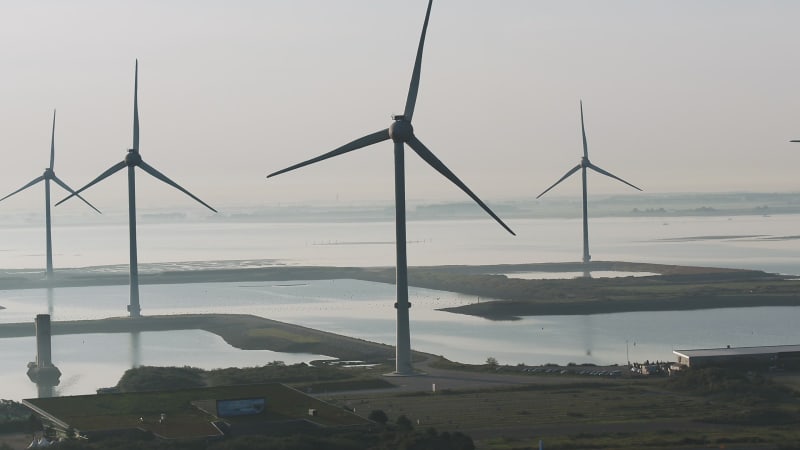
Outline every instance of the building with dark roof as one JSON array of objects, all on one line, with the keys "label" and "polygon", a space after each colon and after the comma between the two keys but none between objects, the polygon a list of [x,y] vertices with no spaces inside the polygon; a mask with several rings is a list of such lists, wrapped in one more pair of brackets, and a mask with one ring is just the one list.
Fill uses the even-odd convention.
[{"label": "building with dark roof", "polygon": [[800,360],[800,345],[782,345],[778,346],[742,347],[733,347],[706,349],[676,350],[672,351],[677,357],[677,363],[687,367],[729,366],[738,364],[745,365],[760,364],[776,365],[788,361],[794,362]]}]

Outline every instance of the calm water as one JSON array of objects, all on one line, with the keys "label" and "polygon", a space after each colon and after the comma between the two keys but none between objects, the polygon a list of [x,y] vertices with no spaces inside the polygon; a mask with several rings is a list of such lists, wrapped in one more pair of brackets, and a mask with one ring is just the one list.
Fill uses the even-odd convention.
[{"label": "calm water", "polygon": [[[522,320],[498,322],[439,311],[438,308],[487,300],[452,293],[415,288],[410,291],[412,306],[411,316],[413,348],[469,363],[483,363],[489,355],[506,364],[581,363],[610,364],[649,359],[673,360],[672,349],[708,347],[797,344],[796,325],[800,319],[800,308],[762,308],[608,314],[584,316],[527,317]],[[143,314],[163,314],[190,312],[248,313],[388,344],[394,344],[394,286],[353,280],[298,282],[293,287],[268,283],[223,283],[142,286]],[[132,352],[130,334],[67,336],[54,338],[54,359],[64,373],[65,387],[60,387],[62,394],[90,392],[97,386],[113,385],[124,370],[139,360],[141,364],[194,365],[202,367],[262,365],[273,360],[295,361],[317,359],[309,355],[288,355],[232,349],[215,336],[204,332],[142,333],[141,352]],[[0,297],[8,309],[0,313],[3,321],[14,322],[28,320],[37,313],[51,311],[55,320],[120,316],[127,303],[127,286],[55,289],[51,308],[45,290],[2,291]],[[0,371],[0,396],[16,395],[18,384],[31,385],[24,374],[25,363],[34,356],[33,338],[0,340],[4,357]]]},{"label": "calm water", "polygon": [[[673,360],[672,349],[707,347],[797,344],[800,308],[761,308],[574,316],[529,317],[514,322],[497,322],[438,311],[438,308],[489,300],[440,291],[411,289],[412,347],[468,363],[483,363],[489,355],[506,364],[579,363],[610,364],[649,359]],[[152,269],[280,264],[393,265],[392,223],[359,224],[243,224],[143,225],[140,230],[140,260]],[[393,345],[395,339],[394,288],[390,285],[349,280],[286,283],[223,283],[141,286],[143,314],[218,312],[253,314]],[[592,222],[593,259],[748,268],[800,275],[800,241],[792,237],[800,216],[749,216],[728,218],[599,219]],[[90,393],[97,387],[115,384],[122,372],[133,364],[192,365],[203,367],[261,365],[273,360],[304,361],[319,358],[313,355],[288,355],[232,349],[216,336],[203,332],[142,333],[136,346],[130,334],[66,336],[54,337],[54,360],[64,374],[55,394]],[[516,263],[578,260],[581,254],[580,220],[523,220],[512,224],[520,237],[507,236],[491,221],[412,222],[409,226],[409,263],[413,265]],[[128,299],[128,286],[55,289],[49,297],[46,290],[0,291],[0,323],[31,321],[36,314],[50,312],[55,320],[84,319],[124,315]],[[61,228],[55,239],[57,266],[124,265],[91,270],[126,271],[127,247],[125,226]],[[35,395],[36,387],[25,376],[25,364],[34,357],[33,338],[0,340],[0,398],[21,398]],[[40,229],[2,229],[0,268],[38,267],[44,258],[38,252]],[[186,264],[168,261],[222,261],[238,261]]]},{"label": "calm water", "polygon": [[[138,228],[139,260],[143,264],[181,261],[270,260],[288,264],[348,266],[394,266],[394,224],[389,222],[343,223],[258,223],[210,222],[182,224],[140,224]],[[645,218],[601,218],[590,221],[591,254],[594,260],[614,260],[671,264],[723,266],[800,274],[800,216],[796,215],[764,216]],[[511,236],[490,219],[454,221],[413,221],[408,223],[408,259],[410,265],[485,264],[579,261],[582,254],[581,221],[562,219],[526,219],[509,222],[519,236]],[[59,226],[54,231],[54,263],[57,268],[126,264],[128,256],[127,226],[123,224],[96,226]],[[44,232],[42,227],[0,229],[0,268],[41,268],[44,264]]]},{"label": "calm water", "polygon": [[[161,366],[186,365],[208,369],[223,367],[243,367],[264,365],[268,362],[279,360],[288,364],[328,358],[323,356],[300,354],[286,354],[262,350],[240,350],[231,347],[216,335],[202,331],[184,331],[54,336],[52,342],[53,362],[62,372],[60,383],[49,390],[44,386],[42,394],[59,395],[74,395],[94,393],[98,387],[114,386],[126,369],[141,365]],[[28,361],[35,361],[35,337],[0,339],[0,352],[3,356],[0,362],[0,398],[17,399],[38,397],[39,388],[26,375]]]}]

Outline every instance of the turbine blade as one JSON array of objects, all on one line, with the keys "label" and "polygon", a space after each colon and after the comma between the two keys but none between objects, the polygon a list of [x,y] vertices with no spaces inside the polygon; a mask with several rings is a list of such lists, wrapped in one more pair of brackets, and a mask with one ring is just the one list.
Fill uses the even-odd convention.
[{"label": "turbine blade", "polygon": [[216,210],[182,187],[154,168],[143,161],[140,161],[138,165],[146,172],[154,177],[179,190],[206,207],[212,211],[216,213]]},{"label": "turbine blade", "polygon": [[72,194],[56,203],[55,206],[57,206],[69,199],[79,194],[90,187],[106,178],[116,172],[126,167],[127,165],[126,161],[121,161],[110,168],[104,172],[92,181],[83,187],[72,193]]},{"label": "turbine blade", "polygon": [[138,101],[138,59],[136,59],[135,68],[135,75],[134,98],[134,107],[133,130],[133,149],[138,153],[139,147],[139,124]]},{"label": "turbine blade", "polygon": [[54,108],[53,121],[52,128],[51,141],[51,145],[50,164],[49,168],[53,171],[54,165],[54,141],[55,129],[56,115],[56,111]]},{"label": "turbine blade", "polygon": [[571,169],[563,176],[557,181],[536,197],[536,199],[538,199],[557,185],[563,181],[576,172],[582,167],[579,163],[578,165],[577,165]]},{"label": "turbine blade", "polygon": [[30,187],[43,180],[44,180],[44,176],[39,176],[19,189],[9,194],[2,198],[0,198],[0,201],[4,200]]},{"label": "turbine blade", "polygon": [[475,201],[479,205],[506,230],[513,235],[516,235],[501,219],[448,168],[415,136],[412,136],[407,143],[422,159],[457,186]]},{"label": "turbine blade", "polygon": [[591,163],[588,163],[587,166],[592,169],[599,173],[607,176],[617,180],[634,188],[640,191],[643,191],[640,188],[606,171]]},{"label": "turbine blade", "polygon": [[52,179],[60,186],[64,189],[73,194],[97,212],[101,214],[103,213],[81,196],[75,193],[75,191],[64,182],[57,177],[58,176],[53,175]]},{"label": "turbine blade", "polygon": [[287,172],[330,158],[355,150],[377,143],[390,139],[388,128],[383,130],[373,133],[355,140],[336,149],[322,155],[289,167],[270,174],[266,177],[268,178]]},{"label": "turbine blade", "polygon": [[413,116],[416,100],[417,99],[421,70],[421,66],[424,44],[433,0],[429,0],[426,14],[422,30],[417,53],[405,107],[404,114],[405,118],[410,122]]},{"label": "turbine blade", "polygon": [[800,142],[800,140],[792,140],[789,142]]},{"label": "turbine blade", "polygon": [[580,109],[581,121],[582,137],[583,143],[584,157],[588,159],[588,147],[584,123],[584,117],[582,104],[582,100],[580,100]]}]

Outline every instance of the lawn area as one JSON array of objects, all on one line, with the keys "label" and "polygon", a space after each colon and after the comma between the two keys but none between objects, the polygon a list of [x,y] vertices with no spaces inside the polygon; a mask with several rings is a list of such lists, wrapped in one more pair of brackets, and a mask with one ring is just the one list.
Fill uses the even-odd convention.
[{"label": "lawn area", "polygon": [[419,428],[433,427],[444,430],[461,431],[472,437],[482,449],[538,448],[538,439],[544,439],[547,449],[574,449],[597,448],[621,449],[656,448],[741,448],[731,444],[746,444],[746,448],[773,448],[800,440],[800,431],[794,426],[800,414],[800,402],[797,397],[789,395],[785,399],[761,398],[757,386],[752,393],[738,392],[712,394],[686,391],[671,385],[668,379],[624,379],[614,383],[566,381],[558,386],[553,384],[491,390],[381,395],[349,395],[336,399],[342,404],[366,415],[373,410],[383,410],[392,421],[404,414]]},{"label": "lawn area", "polygon": [[[214,400],[227,399],[262,398],[266,399],[266,410],[257,417],[265,422],[281,422],[308,418],[323,426],[344,426],[366,424],[365,420],[343,409],[308,396],[281,383],[190,389],[167,392],[150,392],[92,395],[24,400],[28,404],[43,411],[82,432],[115,429],[142,428],[168,438],[197,437],[219,434],[210,423],[215,417],[196,408],[193,403],[214,404]],[[166,424],[159,424],[159,418],[162,413],[167,417]],[[313,417],[308,416],[309,409],[317,409],[317,415]],[[230,418],[229,422],[236,423],[237,418]],[[255,416],[250,416],[247,420],[252,421]]]}]

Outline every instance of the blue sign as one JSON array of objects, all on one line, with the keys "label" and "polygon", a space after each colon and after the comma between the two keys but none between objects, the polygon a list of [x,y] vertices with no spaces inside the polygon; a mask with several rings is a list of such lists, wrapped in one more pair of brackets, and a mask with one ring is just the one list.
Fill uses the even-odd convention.
[{"label": "blue sign", "polygon": [[218,417],[228,417],[254,415],[264,412],[265,408],[265,398],[252,398],[249,399],[217,400],[216,404],[217,414]]}]

